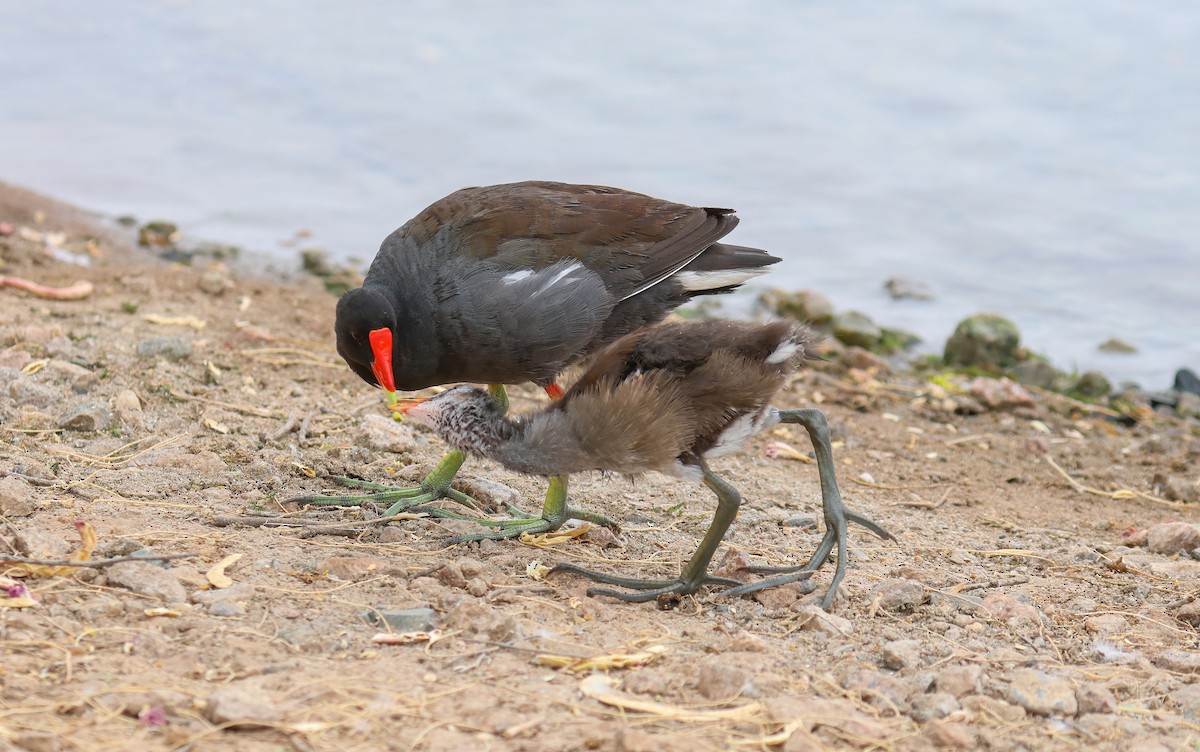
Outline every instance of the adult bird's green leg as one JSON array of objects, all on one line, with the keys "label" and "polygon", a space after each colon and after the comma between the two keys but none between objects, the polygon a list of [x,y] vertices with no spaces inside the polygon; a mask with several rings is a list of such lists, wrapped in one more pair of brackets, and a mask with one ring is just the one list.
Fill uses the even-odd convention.
[{"label": "adult bird's green leg", "polygon": [[836,544],[838,551],[834,576],[822,601],[822,608],[828,610],[845,575],[847,560],[846,532],[848,522],[854,522],[867,528],[883,539],[895,539],[885,529],[862,515],[846,510],[840,494],[833,457],[828,423],[823,413],[814,408],[781,410],[779,414],[781,423],[798,423],[806,429],[811,439],[818,468],[822,497],[823,515],[826,531],[814,554],[806,564],[798,567],[753,567],[748,570],[755,573],[777,573],[781,575],[728,589],[723,595],[740,595],[809,578],[826,560]]},{"label": "adult bird's green leg", "polygon": [[[385,516],[395,515],[407,509],[442,498],[448,498],[476,511],[480,511],[479,505],[469,496],[451,488],[452,481],[465,461],[465,455],[461,450],[453,449],[445,455],[417,486],[401,488],[340,476],[334,479],[339,485],[369,490],[375,493],[342,496],[326,495],[307,495],[290,498],[284,501],[310,505],[341,506],[359,504],[364,502],[389,503]],[[504,385],[488,384],[488,393],[506,411],[510,402]]]},{"label": "adult bird's green leg", "polygon": [[660,596],[672,593],[682,595],[691,594],[708,584],[739,585],[737,581],[708,575],[708,568],[727,531],[734,521],[741,503],[741,496],[734,487],[701,463],[705,485],[717,495],[718,505],[712,521],[702,541],[677,578],[673,580],[664,580],[621,577],[590,570],[571,564],[558,564],[550,573],[567,572],[574,573],[600,583],[614,585],[641,592],[630,593],[602,588],[592,588],[587,591],[589,596],[603,595],[629,602],[641,602],[655,600]]},{"label": "adult bird's green leg", "polygon": [[576,519],[619,530],[617,523],[602,515],[570,507],[567,500],[568,488],[568,475],[551,476],[541,516],[537,517],[532,516],[501,520],[475,519],[479,524],[497,529],[489,531],[455,536],[449,540],[453,544],[490,539],[495,540],[519,537],[523,533],[536,534],[557,531],[567,520]]}]

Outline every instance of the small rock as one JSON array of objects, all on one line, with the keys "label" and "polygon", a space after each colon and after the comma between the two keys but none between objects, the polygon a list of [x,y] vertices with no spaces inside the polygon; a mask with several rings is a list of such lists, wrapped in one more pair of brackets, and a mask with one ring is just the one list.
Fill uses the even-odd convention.
[{"label": "small rock", "polygon": [[1200,395],[1193,394],[1189,392],[1179,392],[1174,409],[1176,416],[1185,419],[1200,417]]},{"label": "small rock", "polygon": [[1017,362],[1020,336],[1017,327],[1009,320],[996,314],[980,313],[961,320],[945,345],[944,358],[947,365],[954,367],[970,367],[974,366],[1007,368]]},{"label": "small rock", "polygon": [[1154,664],[1166,670],[1178,673],[1189,674],[1200,674],[1200,652],[1193,652],[1176,649],[1166,649],[1153,658]]},{"label": "small rock", "polygon": [[751,597],[767,611],[773,611],[790,608],[806,594],[812,591],[813,587],[810,581],[791,583],[768,588],[752,593]]},{"label": "small rock", "polygon": [[613,548],[623,548],[626,542],[611,529],[602,525],[592,525],[580,540],[602,549]]},{"label": "small rock", "polygon": [[1000,592],[991,592],[982,600],[981,607],[994,618],[1005,621],[1010,627],[1027,626],[1040,626],[1043,622],[1043,615],[1035,606],[1017,600]]},{"label": "small rock", "polygon": [[143,247],[162,248],[169,248],[178,240],[179,232],[177,225],[166,221],[150,221],[139,228],[138,239],[138,244]]},{"label": "small rock", "polygon": [[949,722],[938,719],[932,719],[925,725],[925,734],[935,746],[945,748],[968,749],[976,747],[976,738],[974,732],[964,723]]},{"label": "small rock", "polygon": [[33,486],[20,478],[14,477],[0,477],[0,517],[25,517],[31,515],[35,509],[35,498]]},{"label": "small rock", "polygon": [[920,605],[928,601],[928,595],[923,584],[915,580],[899,578],[889,578],[878,583],[872,587],[870,598],[877,601],[880,609],[891,612],[910,612],[914,610]]},{"label": "small rock", "polygon": [[[13,347],[0,350],[0,369],[5,369],[13,372],[9,378],[16,378],[18,372],[32,362],[33,358],[31,354],[25,350]],[[1,370],[0,375],[8,376]]]},{"label": "small rock", "polygon": [[932,300],[934,296],[930,287],[924,282],[902,275],[896,275],[887,279],[884,284],[884,288],[894,300],[910,299],[919,300]]},{"label": "small rock", "polygon": [[981,692],[982,666],[969,664],[963,665],[949,666],[941,670],[936,679],[937,689],[958,698]]},{"label": "small rock", "polygon": [[169,604],[186,602],[188,598],[185,589],[173,571],[148,562],[132,561],[115,564],[105,570],[109,584],[125,588],[133,592],[150,597],[157,598]]},{"label": "small rock", "polygon": [[318,571],[323,571],[333,578],[345,581],[352,581],[365,577],[394,572],[395,568],[390,560],[378,557],[334,556],[322,561],[317,567]]},{"label": "small rock", "polygon": [[228,588],[213,590],[204,590],[193,592],[190,597],[192,602],[198,604],[206,606],[211,615],[221,617],[232,617],[245,615],[247,611],[245,602],[251,599],[255,592],[254,586],[248,583],[238,583]]},{"label": "small rock", "polygon": [[1186,368],[1178,371],[1175,375],[1173,389],[1178,392],[1200,395],[1200,376],[1191,370]]},{"label": "small rock", "polygon": [[[18,752],[60,752],[63,748],[63,738],[60,734],[37,732],[24,732],[10,737]],[[4,748],[8,750],[14,749],[6,744]]]},{"label": "small rock", "polygon": [[465,589],[467,584],[467,580],[460,567],[457,563],[451,562],[443,566],[434,573],[435,578],[445,586],[460,589]]},{"label": "small rock", "polygon": [[399,633],[420,632],[431,632],[438,628],[437,614],[432,608],[424,607],[405,609],[377,609],[363,613],[363,618],[369,623],[376,626],[387,626]]},{"label": "small rock", "polygon": [[61,559],[68,558],[73,549],[63,538],[61,534],[52,532],[41,527],[32,526],[27,528],[9,528],[13,538],[13,545],[18,554],[29,558],[50,559]]},{"label": "small rock", "polygon": [[1200,502],[1200,482],[1192,482],[1173,476],[1168,476],[1162,484],[1162,494],[1167,500],[1189,503],[1195,503]]},{"label": "small rock", "polygon": [[517,506],[522,500],[522,494],[515,489],[502,483],[486,478],[456,479],[453,485],[454,489],[466,494],[485,507],[497,511],[505,511],[508,506]]},{"label": "small rock", "polygon": [[970,382],[968,387],[970,395],[988,410],[1004,410],[1018,408],[1031,408],[1036,406],[1036,401],[1032,395],[1020,385],[1006,378],[997,379],[985,377],[977,377]]},{"label": "small rock", "polygon": [[1080,375],[1071,390],[1084,398],[1093,399],[1098,399],[1108,396],[1112,389],[1111,382],[1101,373],[1094,371],[1087,371]]},{"label": "small rock", "polygon": [[165,336],[146,338],[137,344],[136,352],[139,356],[145,358],[162,358],[172,361],[182,361],[190,358],[193,351],[193,341],[187,338],[175,336],[171,337]]},{"label": "small rock", "polygon": [[1092,713],[1115,713],[1118,705],[1116,697],[1108,687],[1098,682],[1091,682],[1078,687],[1075,691],[1079,714]]},{"label": "small rock", "polygon": [[1137,353],[1137,349],[1134,345],[1116,337],[1112,337],[1099,344],[1097,348],[1100,352],[1112,354],[1132,354]]},{"label": "small rock", "polygon": [[1183,716],[1193,722],[1200,720],[1200,682],[1185,685],[1169,694],[1170,699],[1178,706]]},{"label": "small rock", "polygon": [[126,426],[140,426],[143,422],[142,406],[140,399],[135,392],[129,389],[123,389],[113,398],[113,412],[117,420]]},{"label": "small rock", "polygon": [[203,712],[205,718],[215,724],[232,724],[236,726],[253,726],[268,725],[282,720],[283,712],[281,707],[261,690],[247,686],[229,685],[214,691],[207,699]]},{"label": "small rock", "polygon": [[1031,359],[1016,364],[1011,370],[1012,375],[1019,383],[1039,387],[1045,389],[1052,389],[1061,374],[1055,368],[1045,361]]},{"label": "small rock", "polygon": [[999,699],[979,694],[981,695],[969,695],[960,699],[960,705],[971,716],[973,721],[994,724],[997,720],[1004,723],[1017,723],[1026,717],[1026,710],[1018,705],[1014,705]]},{"label": "small rock", "polygon": [[870,350],[878,347],[882,337],[882,332],[878,325],[866,314],[856,311],[848,311],[835,315],[833,319],[833,334],[837,340],[847,345],[855,345]]},{"label": "small rock", "polygon": [[62,395],[58,390],[39,384],[34,383],[27,378],[18,376],[10,384],[8,389],[9,395],[17,405],[45,408],[59,404],[62,400]]},{"label": "small rock", "polygon": [[920,640],[910,639],[890,641],[884,645],[882,651],[882,665],[887,668],[895,670],[914,667],[920,663],[923,644]]},{"label": "small rock", "polygon": [[1181,606],[1175,614],[1176,618],[1183,622],[1196,627],[1200,627],[1200,600],[1193,600]]},{"label": "small rock", "polygon": [[744,578],[749,567],[754,565],[747,553],[736,547],[726,547],[722,553],[719,559],[713,567],[712,572],[713,576],[736,579]]},{"label": "small rock", "polygon": [[925,722],[932,719],[943,718],[960,709],[960,704],[954,696],[945,692],[939,691],[925,694],[918,694],[911,699],[911,707],[910,715],[916,722]]},{"label": "small rock", "polygon": [[1076,697],[1070,683],[1064,679],[1046,674],[1038,670],[1025,668],[1012,671],[1007,697],[1030,713],[1045,716],[1054,714],[1074,717],[1078,708]]},{"label": "small rock", "polygon": [[854,632],[854,624],[850,620],[827,612],[815,605],[804,605],[797,609],[800,614],[809,617],[800,625],[803,630],[819,632],[831,636],[844,636]]},{"label": "small rock", "polygon": [[764,652],[768,649],[765,640],[760,636],[750,632],[740,631],[732,636],[726,647],[726,652]]},{"label": "small rock", "polygon": [[880,672],[867,669],[850,672],[843,682],[844,688],[858,693],[860,698],[881,708],[898,708],[902,710],[908,706],[907,698],[910,693],[910,686],[907,682],[894,676],[886,675]]},{"label": "small rock", "polygon": [[1118,614],[1099,614],[1097,615],[1088,617],[1085,622],[1085,627],[1094,634],[1103,636],[1108,635],[1120,634],[1128,631],[1129,625],[1128,620],[1124,617]]},{"label": "small rock", "polygon": [[408,425],[394,420],[389,416],[371,413],[365,416],[362,425],[363,430],[359,431],[356,440],[360,444],[374,451],[384,451],[398,453],[405,453],[414,450],[419,444],[412,428]]},{"label": "small rock", "polygon": [[1147,544],[1150,551],[1157,554],[1171,555],[1182,552],[1188,552],[1200,546],[1200,526],[1184,522],[1170,522],[1153,525],[1147,530]]},{"label": "small rock", "polygon": [[61,428],[85,432],[93,432],[105,429],[113,423],[113,414],[106,404],[93,402],[83,404],[69,411],[58,423]]},{"label": "small rock", "polygon": [[335,267],[331,262],[327,251],[320,248],[307,248],[300,251],[302,266],[304,270],[315,276],[322,277],[328,277],[334,275],[336,271]]},{"label": "small rock", "polygon": [[724,661],[709,661],[700,666],[698,680],[698,692],[707,699],[712,700],[728,701],[742,694],[743,690],[750,681],[750,677],[747,672]]},{"label": "small rock", "polygon": [[759,304],[772,313],[781,318],[789,318],[817,325],[827,324],[832,320],[834,308],[830,300],[819,292],[808,290],[789,292],[773,289],[760,294],[758,300]]},{"label": "small rock", "polygon": [[489,592],[490,586],[484,578],[480,577],[474,577],[467,581],[466,586],[466,591],[473,596],[481,598]]},{"label": "small rock", "polygon": [[676,735],[656,734],[632,728],[620,727],[616,734],[615,742],[618,752],[690,752],[695,749],[694,743]]},{"label": "small rock", "polygon": [[211,268],[205,271],[198,282],[199,288],[207,294],[214,296],[220,296],[235,286],[229,275],[228,270],[222,265],[218,268]]},{"label": "small rock", "polygon": [[879,374],[888,374],[891,370],[890,364],[883,358],[859,346],[849,346],[841,355],[838,360],[844,367],[867,371],[873,371]]}]

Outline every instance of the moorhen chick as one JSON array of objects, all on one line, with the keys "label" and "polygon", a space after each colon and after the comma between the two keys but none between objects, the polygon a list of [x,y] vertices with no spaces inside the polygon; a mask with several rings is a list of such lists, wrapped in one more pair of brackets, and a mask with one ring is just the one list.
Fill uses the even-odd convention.
[{"label": "moorhen chick", "polygon": [[[337,349],[350,367],[369,384],[383,386],[393,401],[395,389],[412,390],[454,382],[485,383],[502,406],[508,407],[503,385],[533,381],[555,397],[562,394],[555,381],[563,369],[623,335],[659,321],[693,296],[729,292],[780,259],[764,251],[717,242],[739,224],[733,210],[693,207],[611,187],[530,181],[462,189],[432,204],[385,239],[360,288],[347,292],[337,303],[335,328]],[[364,500],[395,501],[388,513],[445,496],[470,504],[470,499],[448,487],[465,458],[454,450],[416,488],[396,489],[366,497],[306,496],[292,500],[311,503],[338,503]],[[348,485],[387,490],[383,486],[339,479]],[[528,524],[518,533],[539,527]]]},{"label": "moorhen chick", "polygon": [[[828,608],[846,571],[846,522],[858,522],[886,540],[892,536],[872,521],[845,509],[838,490],[826,418],[818,409],[778,410],[768,403],[809,354],[810,332],[799,324],[784,322],[764,324],[723,321],[665,324],[627,335],[600,352],[576,383],[560,399],[530,414],[509,418],[485,390],[460,385],[434,397],[402,399],[398,407],[410,419],[433,428],[445,441],[465,452],[489,458],[514,471],[550,477],[595,470],[634,475],[654,471],[702,482],[717,495],[718,506],[707,534],[676,580],[647,580],[613,576],[563,564],[555,570],[575,572],[596,581],[642,591],[635,594],[609,590],[588,591],[634,601],[652,600],[664,594],[691,594],[708,583],[733,586],[727,593],[741,594],[809,577],[838,545],[836,572],[822,604]],[[811,436],[819,471],[826,533],[812,558],[803,567],[751,569],[756,573],[773,572],[780,576],[748,584],[707,575],[709,563],[737,512],[741,497],[734,487],[710,469],[708,460],[737,451],[749,438],[779,423],[801,423]],[[564,495],[559,502],[557,525],[569,517]],[[457,540],[497,537],[494,533],[478,533]]]}]

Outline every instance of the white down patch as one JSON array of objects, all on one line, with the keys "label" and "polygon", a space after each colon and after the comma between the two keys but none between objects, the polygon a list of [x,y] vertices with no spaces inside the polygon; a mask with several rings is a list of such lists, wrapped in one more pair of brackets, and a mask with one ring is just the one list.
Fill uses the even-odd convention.
[{"label": "white down patch", "polygon": [[785,362],[792,358],[796,353],[798,349],[798,345],[794,340],[788,339],[780,343],[775,350],[766,358],[765,362],[769,364],[777,364]]},{"label": "white down patch", "polygon": [[719,457],[735,452],[741,448],[749,438],[779,423],[779,414],[777,410],[768,406],[756,412],[743,415],[733,421],[725,428],[712,448],[704,453],[704,458]]},{"label": "white down patch", "polygon": [[767,272],[765,268],[754,268],[750,269],[732,269],[716,271],[681,271],[671,277],[687,291],[700,291],[720,288],[738,284]]}]

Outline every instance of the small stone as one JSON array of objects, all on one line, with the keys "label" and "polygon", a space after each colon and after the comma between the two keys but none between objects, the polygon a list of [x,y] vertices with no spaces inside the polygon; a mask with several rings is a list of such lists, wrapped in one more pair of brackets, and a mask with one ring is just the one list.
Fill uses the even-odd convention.
[{"label": "small stone", "polygon": [[819,325],[827,324],[832,320],[834,308],[830,299],[818,292],[809,290],[790,292],[774,289],[761,293],[758,299],[760,305],[778,317],[794,319],[803,322]]},{"label": "small stone", "polygon": [[938,690],[959,698],[980,692],[983,669],[980,665],[969,664],[949,666],[941,670],[936,677],[936,685]]},{"label": "small stone", "polygon": [[522,494],[508,485],[486,478],[471,478],[467,479],[456,479],[453,485],[454,489],[466,494],[487,508],[498,511],[504,511],[509,506],[517,506],[522,500]]},{"label": "small stone", "polygon": [[1055,368],[1045,361],[1032,359],[1016,364],[1011,370],[1012,376],[1021,384],[1039,387],[1045,389],[1052,389],[1061,374]]},{"label": "small stone", "polygon": [[62,400],[62,395],[58,390],[39,384],[33,383],[30,379],[18,376],[10,383],[8,391],[15,404],[41,408],[45,408],[59,404]]},{"label": "small stone", "polygon": [[235,286],[227,271],[221,264],[221,268],[211,268],[205,271],[198,282],[199,288],[207,294],[214,296],[220,296]]},{"label": "small stone", "polygon": [[656,734],[636,729],[623,727],[618,729],[615,740],[617,752],[692,752],[695,748],[694,742],[679,736],[664,734]]},{"label": "small stone", "polygon": [[1173,389],[1178,392],[1200,395],[1200,378],[1194,371],[1185,368],[1178,371],[1175,375],[1173,385]]},{"label": "small stone", "polygon": [[878,374],[888,374],[891,370],[890,364],[884,358],[858,346],[849,346],[841,355],[838,360],[844,367],[867,371],[873,371]]},{"label": "small stone", "polygon": [[625,545],[625,541],[608,527],[601,525],[592,525],[584,535],[579,539],[585,542],[602,549],[613,548],[623,548]]},{"label": "small stone", "polygon": [[148,562],[132,561],[114,564],[105,570],[109,584],[125,588],[133,592],[146,596],[159,599],[169,604],[184,603],[188,600],[186,591],[173,571]]},{"label": "small stone", "polygon": [[985,695],[967,695],[960,699],[960,704],[965,711],[972,716],[972,720],[992,724],[998,721],[1005,723],[1016,723],[1025,718],[1027,712],[1020,706],[1011,704],[1002,700]]},{"label": "small stone", "polygon": [[1184,419],[1188,419],[1200,417],[1200,395],[1193,394],[1189,392],[1179,392],[1174,409],[1176,416]]},{"label": "small stone", "polygon": [[475,577],[467,581],[466,586],[466,591],[473,596],[481,598],[489,592],[490,586],[484,578],[480,577]]},{"label": "small stone", "polygon": [[372,625],[381,626],[385,625],[398,633],[423,632],[431,632],[438,628],[437,614],[432,608],[424,607],[405,609],[377,609],[363,613],[363,618]]},{"label": "small stone", "polygon": [[1153,553],[1168,555],[1190,551],[1200,546],[1200,526],[1191,523],[1181,522],[1170,522],[1153,525],[1147,530],[1147,543],[1149,550]]},{"label": "small stone", "polygon": [[977,377],[970,382],[968,387],[970,395],[980,404],[990,410],[1007,410],[1017,408],[1031,408],[1036,406],[1036,400],[1024,387],[1006,378],[997,379],[986,377]]},{"label": "small stone", "polygon": [[855,345],[870,350],[877,348],[882,338],[882,332],[878,325],[866,314],[856,311],[848,311],[835,315],[833,319],[833,334],[837,340],[847,345]]},{"label": "small stone", "polygon": [[1112,390],[1111,382],[1101,373],[1094,371],[1088,371],[1081,374],[1071,390],[1082,397],[1090,399],[1099,399],[1107,396]]},{"label": "small stone", "polygon": [[1108,687],[1098,682],[1091,682],[1078,687],[1075,691],[1079,714],[1092,713],[1115,713],[1118,705],[1116,697]]},{"label": "small stone", "polygon": [[914,667],[920,663],[923,644],[920,640],[909,639],[890,641],[884,645],[882,651],[882,665],[888,669],[897,670]]},{"label": "small stone", "polygon": [[1175,649],[1166,649],[1153,658],[1154,665],[1172,672],[1187,674],[1200,674],[1200,652],[1194,652]]},{"label": "small stone", "polygon": [[[60,734],[37,732],[25,732],[10,737],[16,749],[22,752],[60,752],[63,748],[63,738]],[[15,749],[5,744],[4,749],[9,750]]]},{"label": "small stone", "polygon": [[924,694],[919,694],[912,698],[910,715],[916,722],[925,722],[932,719],[943,718],[960,709],[960,704],[954,696],[945,692],[938,691]]},{"label": "small stone", "polygon": [[143,413],[140,399],[135,392],[129,389],[123,389],[113,398],[113,412],[117,420],[126,426],[140,426],[143,422]]},{"label": "small stone", "polygon": [[844,688],[858,693],[861,699],[880,708],[905,708],[909,705],[907,698],[910,693],[909,683],[892,675],[886,675],[878,671],[863,669],[849,674],[843,682]]},{"label": "small stone", "polygon": [[1085,622],[1085,627],[1094,634],[1102,636],[1120,634],[1128,631],[1129,625],[1128,620],[1124,617],[1118,614],[1100,614],[1088,617]]},{"label": "small stone", "polygon": [[1017,327],[1009,320],[996,314],[980,313],[961,320],[945,345],[944,358],[947,365],[954,367],[969,367],[974,366],[1007,368],[1017,361],[1020,336]]},{"label": "small stone", "polygon": [[248,583],[238,583],[228,588],[222,589],[196,591],[191,594],[190,599],[194,603],[206,606],[211,615],[221,617],[229,617],[242,616],[247,613],[245,602],[251,599],[255,592],[254,586]]},{"label": "small stone", "polygon": [[413,429],[408,425],[394,420],[389,416],[371,413],[364,417],[361,430],[357,433],[356,442],[370,450],[405,453],[413,451],[419,444]]},{"label": "small stone", "polygon": [[812,587],[810,581],[805,581],[771,587],[751,593],[751,597],[767,611],[773,611],[790,608],[807,593],[812,591]]},{"label": "small stone", "polygon": [[899,578],[889,578],[878,583],[872,587],[870,598],[877,601],[880,609],[891,612],[912,612],[920,605],[928,601],[928,595],[923,584],[915,580]]},{"label": "small stone", "polygon": [[445,586],[460,589],[466,589],[467,581],[460,567],[457,563],[451,562],[443,566],[434,573],[435,578]]},{"label": "small stone", "polygon": [[990,592],[982,601],[981,608],[992,617],[1005,621],[1010,627],[1029,626],[1040,626],[1043,622],[1043,617],[1040,611],[1033,605],[1019,601],[1000,592]]},{"label": "small stone", "polygon": [[884,284],[884,288],[894,300],[910,299],[917,300],[932,300],[934,296],[930,287],[925,283],[904,275],[896,275],[887,279]]},{"label": "small stone", "polygon": [[1178,610],[1175,615],[1177,619],[1194,627],[1200,627],[1200,600],[1193,600],[1181,606]]},{"label": "small stone", "polygon": [[35,509],[35,498],[33,486],[21,478],[13,477],[0,477],[0,517],[25,517],[31,515]]},{"label": "small stone", "polygon": [[330,577],[345,581],[353,581],[366,577],[393,573],[396,569],[390,560],[380,557],[335,556],[327,558],[317,566],[317,570],[326,572]]},{"label": "small stone", "polygon": [[160,336],[145,339],[138,343],[136,351],[139,356],[145,358],[162,358],[172,361],[182,361],[190,358],[193,351],[193,342],[187,338],[175,336],[175,337]]},{"label": "small stone", "polygon": [[740,631],[732,637],[726,647],[726,652],[765,652],[767,649],[767,644],[763,638],[753,633],[744,631]]},{"label": "small stone", "polygon": [[974,732],[963,723],[949,722],[938,719],[932,719],[925,725],[925,733],[935,746],[945,748],[968,749],[976,747],[976,738]]},{"label": "small stone", "polygon": [[315,276],[322,277],[329,277],[335,275],[336,269],[330,260],[328,252],[320,248],[307,248],[300,251],[302,266],[304,270]]},{"label": "small stone", "polygon": [[1193,722],[1200,721],[1200,683],[1191,683],[1183,686],[1169,694],[1169,698],[1178,706],[1183,716]]},{"label": "small stone", "polygon": [[105,429],[113,423],[113,414],[106,404],[93,402],[81,405],[69,411],[59,422],[59,426],[65,429],[86,432],[93,432]]},{"label": "small stone", "polygon": [[1097,348],[1100,352],[1112,354],[1132,354],[1137,353],[1137,348],[1129,342],[1116,337],[1112,337],[1099,344]]},{"label": "small stone", "polygon": [[252,726],[269,725],[280,721],[283,717],[282,707],[260,689],[247,686],[229,685],[214,691],[207,699],[203,712],[205,718],[215,724],[232,724],[236,726]]},{"label": "small stone", "polygon": [[742,694],[743,690],[750,681],[750,676],[746,671],[723,661],[710,661],[701,665],[698,678],[698,692],[707,699],[725,701],[730,700]]},{"label": "small stone", "polygon": [[1025,668],[1013,671],[1008,690],[1008,698],[1032,714],[1047,716],[1052,714],[1070,716],[1074,716],[1078,708],[1076,697],[1070,683],[1064,679],[1046,674],[1038,670]]},{"label": "small stone", "polygon": [[800,625],[803,630],[814,631],[831,636],[844,636],[854,632],[854,624],[850,620],[827,612],[815,605],[804,605],[797,609],[794,603],[792,608],[802,615],[809,617]]}]

